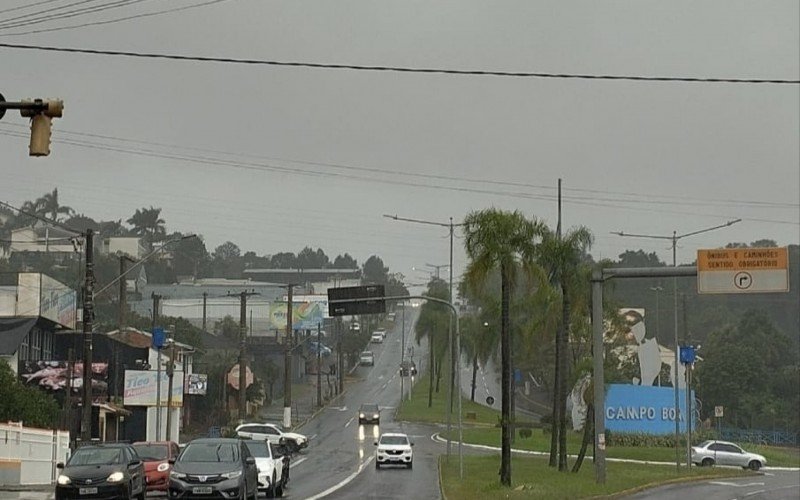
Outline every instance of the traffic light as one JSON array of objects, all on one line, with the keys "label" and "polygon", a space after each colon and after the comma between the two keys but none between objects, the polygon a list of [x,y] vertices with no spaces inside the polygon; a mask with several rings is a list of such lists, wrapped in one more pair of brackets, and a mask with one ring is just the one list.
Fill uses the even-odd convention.
[{"label": "traffic light", "polygon": [[29,155],[36,157],[49,155],[50,151],[51,126],[52,118],[58,118],[63,116],[63,101],[59,100],[48,100],[36,99],[34,100],[22,100],[23,105],[34,105],[29,107],[23,107],[20,111],[22,117],[31,117],[31,131],[29,151]]}]

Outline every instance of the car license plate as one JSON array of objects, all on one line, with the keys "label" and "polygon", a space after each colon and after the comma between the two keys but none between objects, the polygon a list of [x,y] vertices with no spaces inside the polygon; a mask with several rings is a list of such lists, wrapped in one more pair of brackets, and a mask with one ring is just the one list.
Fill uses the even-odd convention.
[{"label": "car license plate", "polygon": [[195,494],[211,494],[212,492],[212,487],[208,486],[203,486],[205,487],[193,487],[192,489],[192,493]]},{"label": "car license plate", "polygon": [[97,494],[99,488],[95,487],[81,487],[83,488],[79,488],[79,493],[80,495],[84,495]]}]

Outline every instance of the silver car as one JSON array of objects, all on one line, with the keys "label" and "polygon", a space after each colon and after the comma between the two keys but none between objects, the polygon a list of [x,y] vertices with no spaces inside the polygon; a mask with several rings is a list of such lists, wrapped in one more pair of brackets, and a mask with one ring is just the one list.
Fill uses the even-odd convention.
[{"label": "silver car", "polygon": [[697,465],[704,466],[720,465],[739,466],[746,469],[757,470],[766,465],[766,459],[761,455],[753,453],[747,452],[735,444],[729,442],[709,440],[697,446],[692,447],[692,462]]}]

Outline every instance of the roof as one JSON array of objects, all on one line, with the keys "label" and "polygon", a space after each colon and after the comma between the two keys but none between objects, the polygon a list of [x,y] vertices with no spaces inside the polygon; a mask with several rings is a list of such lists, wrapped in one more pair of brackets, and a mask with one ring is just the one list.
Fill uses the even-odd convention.
[{"label": "roof", "polygon": [[192,440],[189,444],[196,443],[237,443],[241,440],[238,438],[200,438]]},{"label": "roof", "polygon": [[0,355],[4,355],[9,356],[14,354],[18,349],[24,338],[37,322],[38,318],[15,318],[0,318]]}]

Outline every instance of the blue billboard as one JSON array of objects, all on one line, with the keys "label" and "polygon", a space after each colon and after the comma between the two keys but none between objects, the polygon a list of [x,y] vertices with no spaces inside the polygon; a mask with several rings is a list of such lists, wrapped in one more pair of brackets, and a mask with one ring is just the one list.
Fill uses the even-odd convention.
[{"label": "blue billboard", "polygon": [[[625,433],[640,433],[658,435],[675,433],[675,395],[673,387],[662,387],[619,384],[610,384],[608,388],[605,404],[605,425],[607,430]],[[685,389],[679,389],[679,423],[681,432],[686,432],[686,394]],[[694,398],[694,391],[692,391],[691,397]],[[692,429],[696,428],[693,423]]]}]

